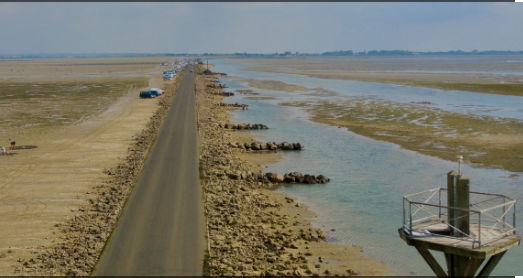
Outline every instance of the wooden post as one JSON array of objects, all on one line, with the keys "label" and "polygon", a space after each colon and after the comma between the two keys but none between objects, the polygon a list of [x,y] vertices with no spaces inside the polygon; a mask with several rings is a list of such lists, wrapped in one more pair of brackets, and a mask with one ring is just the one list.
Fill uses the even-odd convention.
[{"label": "wooden post", "polygon": [[[465,176],[459,176],[457,184],[457,194],[456,199],[457,207],[464,209],[470,209],[470,194],[469,179]],[[456,224],[458,229],[467,235],[470,234],[470,229],[469,225],[470,221],[470,212],[460,210],[456,212],[457,218]],[[458,236],[466,236],[461,234]]]},{"label": "wooden post", "polygon": [[[457,179],[459,175],[457,171],[452,171],[447,174],[447,191],[448,199],[447,197],[448,215],[448,222],[452,227],[456,227],[456,211],[449,207],[457,207],[456,202],[456,195]],[[446,254],[446,260],[448,271],[448,275],[455,278],[457,271],[457,263],[455,255]],[[453,236],[456,236],[456,230],[451,230]]]},{"label": "wooden post", "polygon": [[[456,207],[455,196],[455,190],[456,180],[459,175],[456,171],[452,171],[447,174],[447,206],[450,207]],[[447,212],[448,214],[448,222],[451,226],[455,227],[455,210],[449,208]]]},{"label": "wooden post", "polygon": [[495,267],[499,262],[504,255],[505,255],[506,251],[503,252],[498,254],[491,257],[480,272],[477,276],[478,277],[488,277]]},{"label": "wooden post", "polygon": [[423,258],[429,265],[438,277],[446,277],[448,276],[435,259],[429,251],[428,249],[416,246],[415,245],[416,248]]},{"label": "wooden post", "polygon": [[470,257],[455,255],[451,255],[454,256],[455,268],[455,272],[456,276],[464,276],[467,271],[468,271],[470,263],[471,258]]}]

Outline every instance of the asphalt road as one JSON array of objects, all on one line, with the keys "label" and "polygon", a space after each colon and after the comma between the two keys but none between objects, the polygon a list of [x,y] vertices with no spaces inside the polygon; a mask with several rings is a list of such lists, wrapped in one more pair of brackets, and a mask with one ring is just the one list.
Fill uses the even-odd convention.
[{"label": "asphalt road", "polygon": [[114,231],[92,274],[96,276],[117,275],[202,275],[205,246],[205,224],[202,189],[200,185],[198,167],[198,139],[194,87],[194,73],[186,72],[174,100],[133,191],[130,196]]}]

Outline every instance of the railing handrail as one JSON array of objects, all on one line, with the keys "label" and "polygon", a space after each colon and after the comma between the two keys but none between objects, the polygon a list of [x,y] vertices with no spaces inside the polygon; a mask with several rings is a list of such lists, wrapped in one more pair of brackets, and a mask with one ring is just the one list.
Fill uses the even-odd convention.
[{"label": "railing handrail", "polygon": [[[499,223],[503,225],[500,229],[501,233],[493,238],[493,240],[505,235],[516,232],[515,218],[516,208],[516,200],[500,194],[496,194],[479,192],[469,192],[472,194],[486,195],[495,197],[472,204],[470,204],[470,208],[455,207],[441,204],[441,194],[439,194],[439,204],[430,203],[431,199],[436,196],[438,191],[449,191],[445,188],[436,188],[404,196],[403,199],[403,228],[412,237],[413,222],[419,224],[433,220],[436,220],[443,224],[447,225],[451,230],[455,230],[460,234],[465,235],[459,239],[472,242],[472,249],[477,242],[479,249],[482,245],[482,239],[481,235],[482,227],[492,230]],[[478,234],[471,233],[467,234],[450,224],[447,219],[441,216],[449,216],[441,211],[443,208],[447,210],[451,210],[467,212],[467,215],[459,216],[457,219],[475,214],[477,214]],[[503,198],[503,203],[494,205],[490,207],[483,209],[476,207],[479,204],[491,201],[496,201],[500,198]],[[427,193],[434,193],[423,202],[410,200],[410,197],[421,195]],[[493,215],[488,212],[499,208],[503,208],[503,214],[498,218],[496,214]],[[505,221],[507,215],[512,209],[513,221],[512,225],[507,221]],[[484,226],[481,222],[490,223],[496,223],[492,226]],[[405,205],[405,201],[409,204],[408,217]],[[419,217],[415,217],[416,213],[420,211],[424,212]],[[436,234],[439,236],[453,238],[457,238],[454,236],[442,235]],[[412,206],[418,207],[416,211],[412,214]],[[438,208],[439,212],[432,209],[430,208]],[[487,216],[482,218],[482,215]],[[509,227],[507,230],[505,227]]]}]

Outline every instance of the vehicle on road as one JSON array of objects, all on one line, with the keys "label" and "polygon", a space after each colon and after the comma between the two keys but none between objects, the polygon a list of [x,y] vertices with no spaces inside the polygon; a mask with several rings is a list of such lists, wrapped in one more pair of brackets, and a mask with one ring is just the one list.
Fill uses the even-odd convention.
[{"label": "vehicle on road", "polygon": [[141,91],[140,93],[140,97],[141,99],[146,98],[154,98],[158,95],[155,94],[151,91]]}]

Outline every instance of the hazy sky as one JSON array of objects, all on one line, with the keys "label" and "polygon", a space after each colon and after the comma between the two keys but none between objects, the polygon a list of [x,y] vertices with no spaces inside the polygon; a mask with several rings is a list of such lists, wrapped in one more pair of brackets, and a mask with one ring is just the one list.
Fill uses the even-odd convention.
[{"label": "hazy sky", "polygon": [[177,3],[12,3],[0,2],[0,54],[43,53],[127,53],[131,52],[210,53],[230,53],[239,52],[258,53],[291,52],[316,53],[337,50],[392,50],[396,49],[417,51],[480,50],[523,50],[523,3]]}]

